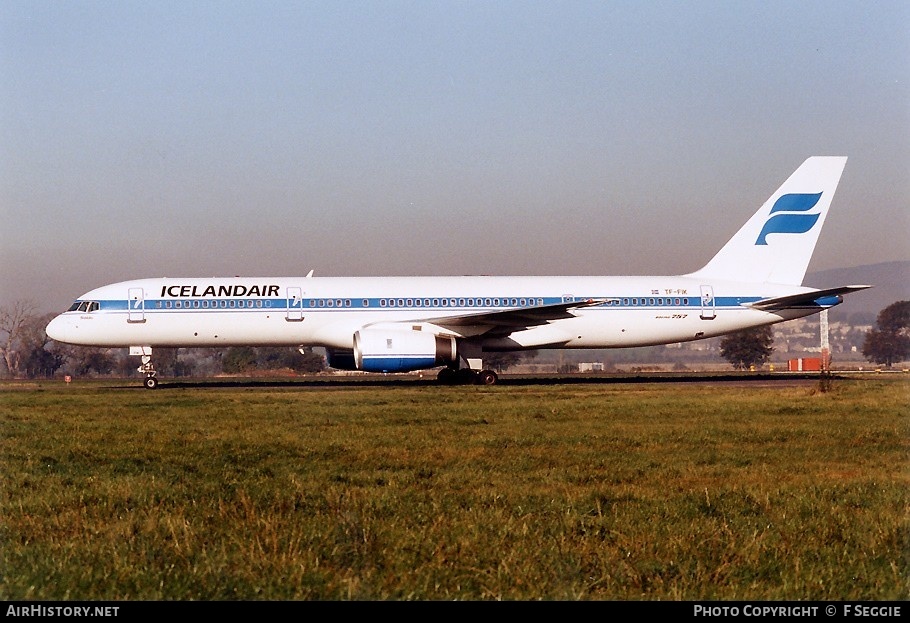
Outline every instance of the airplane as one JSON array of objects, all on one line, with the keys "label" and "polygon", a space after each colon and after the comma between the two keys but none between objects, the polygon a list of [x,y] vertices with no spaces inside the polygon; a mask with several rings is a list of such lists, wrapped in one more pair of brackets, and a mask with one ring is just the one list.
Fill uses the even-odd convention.
[{"label": "airplane", "polygon": [[438,382],[491,385],[499,381],[495,371],[483,368],[483,353],[545,349],[609,349],[689,342],[816,314],[843,302],[843,295],[871,287],[861,284],[819,290],[801,285],[845,165],[847,157],[812,156],[799,167],[702,269],[676,276],[509,276],[314,277],[312,272],[299,278],[147,278],[106,285],[85,293],[46,326],[47,335],[58,342],[99,347],[129,347],[131,355],[140,356],[145,388],[154,389],[160,384],[152,359],[153,348],[167,347],[287,346],[324,348],[329,368],[393,374],[439,368]]}]

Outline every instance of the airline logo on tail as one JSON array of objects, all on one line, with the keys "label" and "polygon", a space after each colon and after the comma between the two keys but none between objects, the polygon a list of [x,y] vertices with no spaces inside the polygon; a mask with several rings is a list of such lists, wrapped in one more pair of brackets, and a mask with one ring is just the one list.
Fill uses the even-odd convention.
[{"label": "airline logo on tail", "polygon": [[766,237],[770,234],[779,233],[799,234],[809,232],[820,217],[820,213],[812,214],[802,214],[813,208],[819,202],[822,192],[814,194],[784,194],[775,203],[770,212],[771,216],[764,225],[754,245],[767,245]]}]

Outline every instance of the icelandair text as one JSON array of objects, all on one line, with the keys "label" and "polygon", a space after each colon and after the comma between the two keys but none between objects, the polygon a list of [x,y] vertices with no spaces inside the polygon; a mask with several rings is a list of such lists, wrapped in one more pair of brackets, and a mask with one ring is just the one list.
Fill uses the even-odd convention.
[{"label": "icelandair text", "polygon": [[258,285],[250,285],[237,284],[233,285],[210,285],[206,286],[192,285],[180,285],[162,286],[161,297],[233,297],[256,296],[266,296],[277,297],[279,292],[279,286],[274,284]]}]

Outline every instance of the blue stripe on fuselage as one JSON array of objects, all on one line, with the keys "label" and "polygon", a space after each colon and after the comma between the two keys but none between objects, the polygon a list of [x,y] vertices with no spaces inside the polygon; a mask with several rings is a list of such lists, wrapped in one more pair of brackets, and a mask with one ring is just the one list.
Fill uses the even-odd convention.
[{"label": "blue stripe on fuselage", "polygon": [[[291,311],[309,313],[335,311],[369,310],[374,311],[417,311],[465,313],[530,308],[567,302],[561,297],[460,297],[445,297],[313,298],[302,299],[302,306],[289,306],[287,298],[257,299],[154,299],[145,301],[144,309],[132,309],[133,313],[142,311],[146,313],[173,312],[278,312]],[[698,309],[701,305],[699,297],[619,296],[573,297],[577,301],[592,299],[606,299],[605,303],[587,309]],[[744,304],[758,301],[761,297],[715,297],[713,308],[738,308]],[[130,300],[104,300],[99,302],[101,311],[121,312],[130,310]],[[817,304],[823,306],[837,304],[834,300],[829,303],[827,298],[818,299]]]}]

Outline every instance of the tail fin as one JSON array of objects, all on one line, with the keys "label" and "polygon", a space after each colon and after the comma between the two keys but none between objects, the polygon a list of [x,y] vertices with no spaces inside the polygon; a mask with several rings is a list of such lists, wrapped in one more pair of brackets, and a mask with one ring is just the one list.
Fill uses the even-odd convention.
[{"label": "tail fin", "polygon": [[775,283],[791,285],[801,285],[847,159],[843,157],[814,156],[807,159],[713,258],[706,266],[690,275],[694,277],[762,283]]}]

